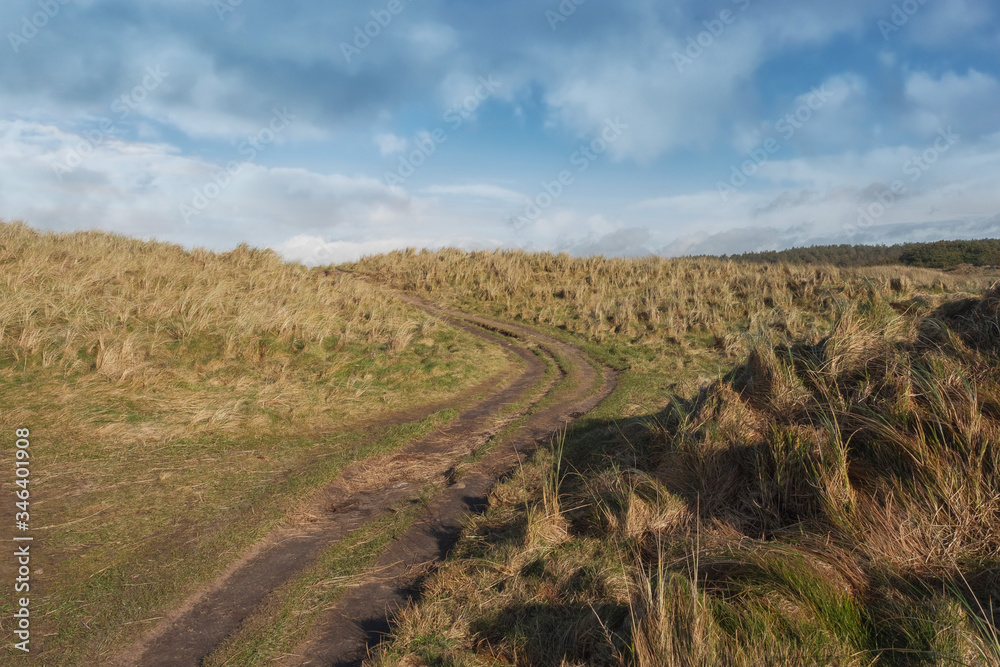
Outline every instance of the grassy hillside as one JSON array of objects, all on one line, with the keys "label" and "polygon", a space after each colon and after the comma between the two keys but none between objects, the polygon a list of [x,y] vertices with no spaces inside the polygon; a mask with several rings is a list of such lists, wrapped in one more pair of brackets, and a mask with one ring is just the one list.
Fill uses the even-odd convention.
[{"label": "grassy hillside", "polygon": [[[380,421],[422,404],[447,399],[505,368],[501,352],[404,304],[364,282],[283,263],[271,252],[242,247],[220,254],[100,233],[42,234],[20,224],[0,223],[0,424],[4,498],[13,501],[13,433],[18,427],[31,429],[31,524],[37,547],[32,565],[33,653],[45,650],[45,664],[96,664],[219,571],[295,507],[295,503],[353,459],[393,447],[447,418],[447,412],[397,428],[378,427]],[[0,614],[9,617],[11,596],[0,598]],[[12,515],[0,535],[10,540]]]},{"label": "grassy hillside", "polygon": [[992,276],[971,277],[898,267],[859,269],[701,259],[603,260],[517,253],[463,253],[444,251],[373,256],[348,268],[448,303],[530,323],[580,342],[600,357],[624,369],[619,389],[607,402],[492,494],[489,511],[472,525],[444,568],[428,582],[424,600],[405,612],[390,642],[373,662],[382,665],[739,665],[784,664],[898,665],[995,664],[1000,661],[995,612],[1000,600],[1000,294]]},{"label": "grassy hillside", "polygon": [[[632,260],[449,250],[370,257],[344,269],[461,309],[519,321],[578,344],[623,372],[613,396],[493,491],[488,512],[474,520],[444,567],[427,581],[424,600],[407,611],[374,665],[518,665],[996,664],[1000,657],[994,610],[1000,603],[1000,289],[990,271],[950,272],[907,266],[836,267],[828,263],[758,262],[705,258]],[[354,276],[282,263],[273,253],[247,248],[217,254],[97,233],[41,234],[21,224],[0,223],[0,431],[31,428],[34,646],[49,664],[99,664],[214,576],[352,460],[391,449],[449,418],[455,411],[417,412],[422,405],[452,399],[508,367],[498,349],[410,308],[382,288]],[[348,581],[412,518],[405,513],[376,520],[325,554],[312,572],[318,581]],[[281,597],[281,628],[330,603],[337,591],[307,588]],[[274,639],[262,616],[245,627],[231,656],[272,655],[253,650],[257,636]],[[14,470],[12,448],[3,447],[0,466]],[[0,600],[0,615],[12,614],[11,600]],[[401,428],[379,425],[404,415]],[[9,475],[0,494],[16,489]]]}]

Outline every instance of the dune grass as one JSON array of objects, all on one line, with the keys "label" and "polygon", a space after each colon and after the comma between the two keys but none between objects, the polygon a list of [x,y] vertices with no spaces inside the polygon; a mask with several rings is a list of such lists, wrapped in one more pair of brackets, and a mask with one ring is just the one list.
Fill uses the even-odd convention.
[{"label": "dune grass", "polygon": [[368,258],[349,267],[444,302],[522,321],[579,341],[600,358],[624,368],[618,392],[493,492],[488,512],[474,521],[445,566],[428,582],[423,601],[407,610],[373,664],[384,665],[817,665],[988,665],[1000,659],[995,612],[1000,599],[1000,287],[989,287],[997,277],[894,267],[838,270],[832,267],[739,264],[711,259],[604,260],[515,253],[463,253],[444,251]]},{"label": "dune grass", "polygon": [[[342,268],[448,305],[522,322],[577,344],[622,371],[615,394],[492,492],[488,513],[474,519],[445,566],[427,581],[424,601],[406,611],[373,665],[664,665],[988,665],[1000,661],[995,609],[1000,601],[1000,293],[991,274],[894,267],[839,269],[829,266],[737,263],[710,259],[575,259],[564,255],[446,251],[376,256]],[[354,459],[390,450],[450,418],[454,410],[430,414],[419,408],[456,397],[507,367],[500,350],[420,313],[377,286],[341,273],[284,264],[272,253],[244,247],[218,254],[98,233],[42,234],[20,224],[0,223],[0,434],[30,427],[32,440],[33,646],[49,664],[100,664],[177,602],[205,583]],[[309,613],[337,595],[323,564],[346,576],[360,565],[347,542],[277,595],[258,616],[266,642],[236,637],[212,658],[266,662],[290,648]],[[365,546],[384,544],[406,516],[370,525],[356,536]],[[401,413],[408,423],[388,428],[378,423]],[[14,469],[10,448],[3,448],[0,465]]]},{"label": "dune grass", "polygon": [[[423,406],[450,400],[505,369],[508,361],[498,348],[428,316],[363,281],[283,263],[273,252],[241,247],[223,254],[93,232],[66,234],[39,233],[20,223],[0,223],[0,432],[12,444],[16,427],[31,429],[31,525],[36,547],[32,567],[32,652],[44,656],[45,664],[98,664],[163,614],[163,610],[203,584],[353,459],[395,447],[454,414],[429,415]],[[1,493],[13,496],[12,447],[3,447],[0,465],[10,471]],[[380,423],[394,415],[410,424],[391,428]],[[0,601],[0,615],[12,611],[8,595]],[[0,534],[10,538],[12,514]]]}]

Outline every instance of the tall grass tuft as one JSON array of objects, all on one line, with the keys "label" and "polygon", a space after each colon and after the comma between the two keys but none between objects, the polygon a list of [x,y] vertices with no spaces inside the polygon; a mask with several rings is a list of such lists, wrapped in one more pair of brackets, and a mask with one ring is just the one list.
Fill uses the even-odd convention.
[{"label": "tall grass tuft", "polygon": [[[376,662],[397,665],[408,655],[455,664],[812,665],[984,665],[996,662],[997,610],[1000,599],[1000,291],[983,276],[894,267],[858,269],[726,262],[709,258],[618,260],[505,252],[473,253],[445,252],[367,258],[352,268],[450,303],[532,323],[578,339],[626,369],[618,392],[598,419],[566,437],[579,474],[565,480],[557,496],[567,522],[566,537],[540,555],[524,532],[555,503],[547,485],[554,461],[542,456],[518,505],[504,502],[499,491],[488,514],[474,523],[455,556],[433,581],[427,601],[402,617],[399,632]],[[452,626],[447,653],[417,649],[413,637],[438,637]]]},{"label": "tall grass tuft", "polygon": [[[45,650],[44,664],[106,664],[107,653],[146,627],[147,620],[212,577],[315,488],[371,445],[372,435],[361,428],[396,410],[448,399],[506,367],[503,352],[459,330],[439,324],[380,288],[352,277],[282,262],[274,252],[242,246],[221,254],[99,232],[43,233],[17,222],[0,224],[0,432],[29,427],[32,435],[31,526],[46,547],[32,563],[39,571],[37,651]],[[2,464],[13,470],[12,450],[1,451]]]}]

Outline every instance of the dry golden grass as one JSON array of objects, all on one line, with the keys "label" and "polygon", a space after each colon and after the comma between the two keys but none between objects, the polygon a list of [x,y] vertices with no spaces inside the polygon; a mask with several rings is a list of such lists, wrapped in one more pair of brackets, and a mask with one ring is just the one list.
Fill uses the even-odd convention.
[{"label": "dry golden grass", "polygon": [[730,333],[735,322],[753,327],[776,322],[793,329],[807,328],[817,315],[833,315],[836,299],[855,300],[873,290],[891,292],[893,280],[901,280],[901,293],[912,287],[940,292],[976,292],[989,285],[989,279],[972,275],[948,275],[938,271],[903,267],[875,267],[864,269],[839,269],[829,266],[750,264],[704,258],[667,259],[655,257],[638,259],[572,258],[567,255],[533,254],[516,251],[486,251],[469,253],[453,250],[415,252],[411,250],[366,258],[349,267],[402,289],[415,291],[471,308],[482,308],[514,319],[563,328],[604,344],[623,340],[648,345],[676,342],[690,333]]},{"label": "dry golden grass", "polygon": [[[370,455],[418,431],[358,430],[390,414],[454,396],[506,367],[502,352],[463,332],[445,325],[361,280],[284,263],[272,252],[242,246],[224,254],[94,232],[67,234],[39,233],[20,223],[0,223],[0,420],[0,434],[27,427],[32,433],[31,522],[39,552],[34,562],[38,619],[32,650],[47,649],[46,664],[97,664],[173,601],[219,570],[303,497],[355,457]],[[6,447],[0,465],[13,470],[11,450]]]},{"label": "dry golden grass", "polygon": [[617,393],[565,441],[572,473],[553,486],[558,450],[545,454],[494,491],[489,512],[473,523],[446,566],[428,584],[425,601],[404,613],[393,638],[372,664],[896,665],[999,664],[995,611],[1000,604],[1000,295],[993,276],[890,267],[842,270],[829,267],[737,264],[711,259],[574,259],[564,256],[444,251],[368,258],[350,268],[449,303],[564,331],[624,370]]}]

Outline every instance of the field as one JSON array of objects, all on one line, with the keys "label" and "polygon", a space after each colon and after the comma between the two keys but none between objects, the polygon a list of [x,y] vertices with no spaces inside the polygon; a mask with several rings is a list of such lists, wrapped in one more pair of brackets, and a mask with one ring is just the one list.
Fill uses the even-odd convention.
[{"label": "field", "polygon": [[373,665],[519,665],[998,664],[1000,653],[994,610],[1000,600],[1000,372],[1000,295],[991,269],[953,273],[897,266],[839,269],[829,265],[733,262],[708,258],[615,260],[545,255],[443,251],[375,256],[345,268],[460,308],[524,322],[577,341],[598,357],[623,369],[618,392],[492,493],[489,510],[474,522],[443,568],[428,582],[423,600],[407,609]]},{"label": "field", "polygon": [[[279,527],[314,525],[317,493],[360,485],[383,506],[252,605],[199,662],[214,665],[308,664],[302,648],[316,647],[326,613],[386,570],[380,564],[446,492],[456,493],[533,423],[547,424],[541,448],[490,489],[484,510],[467,521],[446,559],[419,578],[419,595],[393,621],[389,638],[365,661],[371,665],[1000,665],[1000,410],[1000,270],[996,267],[838,266],[820,261],[738,258],[616,259],[516,252],[400,251],[336,267],[308,269],[247,246],[219,254],[101,233],[44,234],[19,223],[0,223],[0,433],[11,443],[15,429],[31,429],[32,647],[40,665],[106,664],[213,585]],[[432,463],[407,450],[426,441],[441,444]],[[563,407],[577,419],[554,435]],[[14,470],[13,447],[5,446],[0,466]],[[0,490],[9,499],[17,488],[8,473]],[[489,397],[504,409],[478,417]],[[4,596],[0,616],[11,617],[14,598]],[[12,538],[13,509],[0,537]],[[13,580],[11,560],[0,571]]]},{"label": "field", "polygon": [[[0,222],[0,431],[5,437],[0,464],[5,471],[2,494],[13,502],[14,429],[31,430],[30,524],[36,547],[32,564],[33,653],[43,653],[44,664],[99,664],[185,597],[207,583],[279,521],[293,519],[302,501],[354,459],[390,450],[450,418],[452,411],[427,407],[454,402],[509,365],[500,351],[403,303],[367,283],[282,263],[273,252],[241,247],[224,255],[93,232],[61,235],[36,232],[21,224]],[[0,598],[0,614],[10,618],[14,597]],[[0,534],[11,541],[12,513]],[[12,559],[3,559],[3,571],[13,580]],[[3,622],[5,642],[12,628]]]}]

